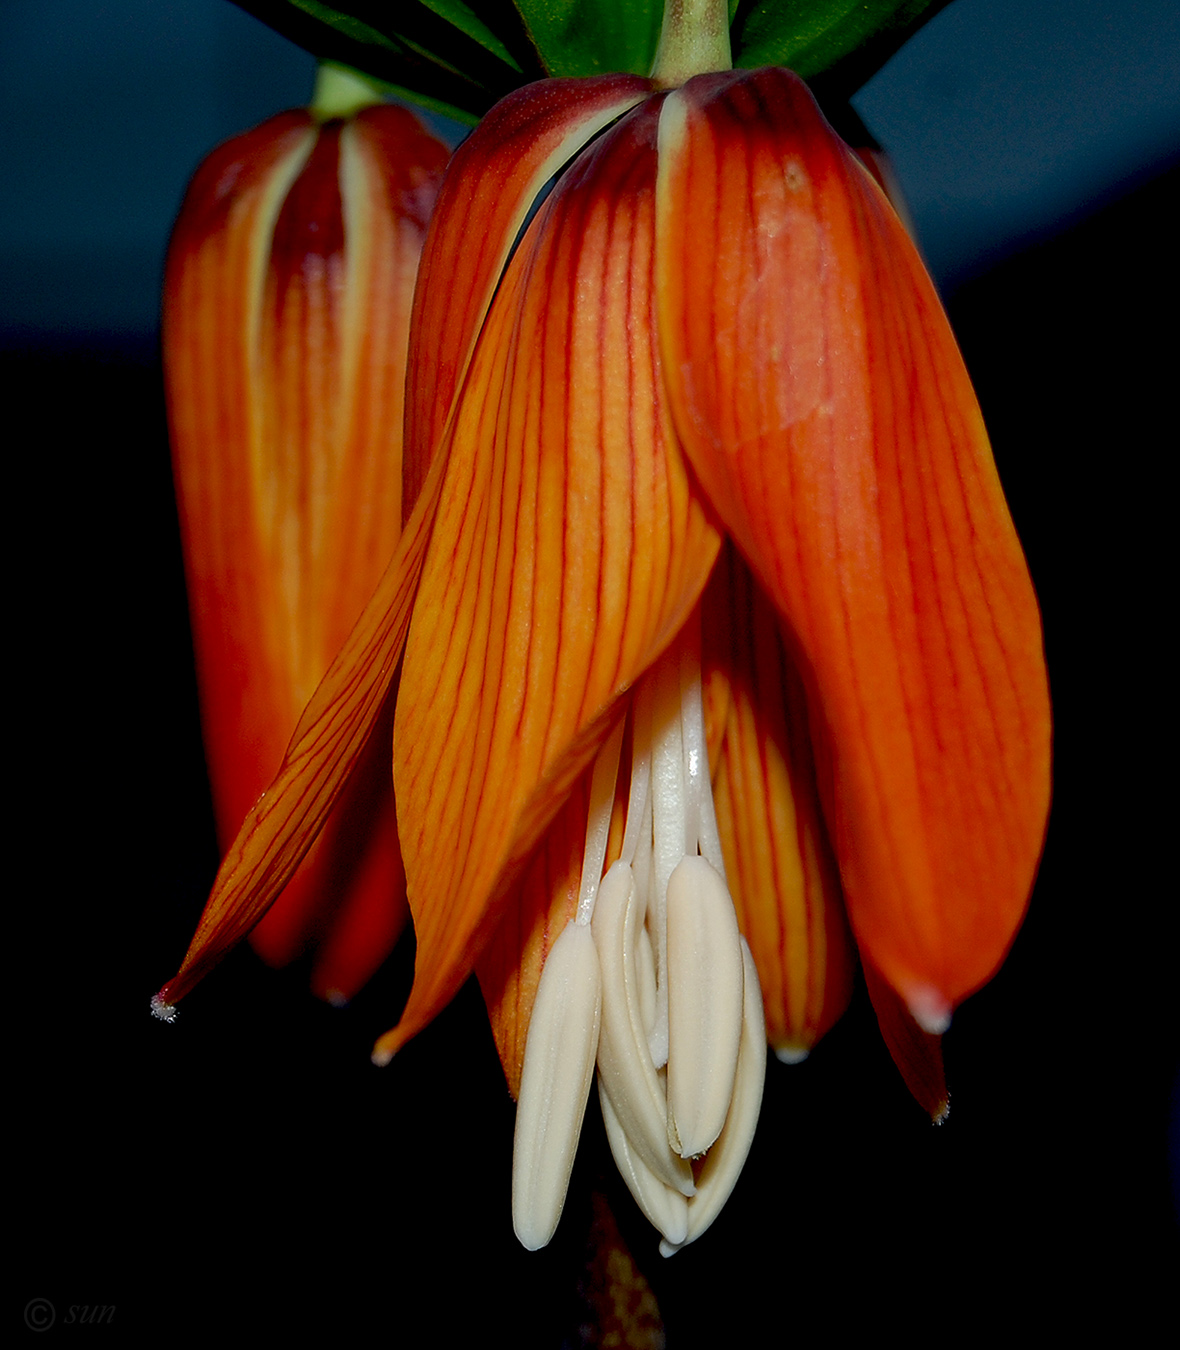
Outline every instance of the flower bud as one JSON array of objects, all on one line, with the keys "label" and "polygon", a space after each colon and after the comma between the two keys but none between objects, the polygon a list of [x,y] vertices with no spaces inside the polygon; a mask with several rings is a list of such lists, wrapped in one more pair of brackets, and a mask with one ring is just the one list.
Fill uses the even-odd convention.
[{"label": "flower bud", "polygon": [[[419,254],[448,151],[406,109],[375,104],[346,118],[320,121],[309,111],[288,111],[213,151],[190,185],[172,240],[164,289],[164,356],[174,463],[207,757],[220,843],[224,851],[278,767],[299,714],[358,617],[396,546],[402,523],[402,421],[409,318]],[[385,957],[405,922],[404,880],[395,828],[388,732],[356,767],[343,801],[283,896],[250,937],[265,959],[279,966],[316,947],[313,988],[333,1001],[351,997]]]}]

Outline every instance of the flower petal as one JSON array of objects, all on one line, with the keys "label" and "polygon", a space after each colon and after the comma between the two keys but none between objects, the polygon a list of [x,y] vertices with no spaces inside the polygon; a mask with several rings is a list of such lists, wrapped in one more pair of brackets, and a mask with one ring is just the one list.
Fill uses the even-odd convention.
[{"label": "flower petal", "polygon": [[457,410],[447,478],[407,650],[395,729],[395,778],[409,893],[419,945],[415,987],[399,1028],[377,1044],[381,1060],[434,1016],[467,976],[532,850],[620,712],[615,701],[675,636],[702,588],[721,540],[690,481],[664,415],[652,309],[652,242],[655,154],[655,110],[649,105],[633,113],[580,158],[551,193],[512,259],[484,327]]},{"label": "flower petal", "polygon": [[785,71],[699,77],[666,99],[661,125],[657,260],[661,341],[676,427],[708,494],[783,616],[801,658],[814,728],[829,760],[820,777],[856,940],[930,1028],[996,970],[1023,915],[1043,838],[1049,791],[1049,711],[1038,611],[1025,563],[1005,505],[974,396],[938,299],[900,223],[869,176],[823,121],[802,83]]},{"label": "flower petal", "polygon": [[949,1094],[946,1083],[941,1046],[941,1036],[922,1029],[899,996],[867,959],[863,965],[866,984],[884,1041],[911,1094],[935,1124],[943,1124],[949,1112]]},{"label": "flower petal", "polygon": [[[364,614],[304,713],[278,777],[248,817],[226,858],[180,974],[157,996],[166,1003],[181,996],[257,922],[278,895],[317,836],[378,721],[400,657],[446,465],[445,435],[453,391],[461,379],[511,245],[537,191],[552,171],[610,118],[642,97],[649,86],[628,76],[600,82],[554,81],[541,98],[508,100],[484,126],[502,134],[489,151],[487,136],[465,148],[447,195],[449,210],[437,212],[423,255],[424,282],[418,289],[413,326],[422,332],[411,353],[406,387],[416,395],[407,409],[406,527],[397,552]],[[475,231],[472,205],[486,208]],[[417,200],[418,184],[406,188],[411,204]]]},{"label": "flower petal", "polygon": [[[170,245],[164,300],[164,348],[174,466],[202,702],[202,721],[223,845],[227,843],[275,765],[300,707],[284,667],[286,653],[274,632],[283,626],[267,617],[275,581],[254,485],[271,477],[266,446],[254,431],[260,419],[255,344],[276,218],[318,139],[309,114],[291,111],[222,146],[205,161],[192,181]],[[269,708],[275,712],[258,720],[255,712]]]},{"label": "flower petal", "polygon": [[540,974],[551,947],[576,913],[589,806],[589,769],[580,778],[533,857],[492,938],[475,966],[510,1093],[518,1098],[525,1043]]},{"label": "flower petal", "polygon": [[155,1007],[172,1005],[189,991],[248,933],[282,891],[315,840],[348,782],[389,700],[409,624],[421,566],[429,537],[442,463],[438,461],[372,599],[301,716],[277,777],[251,809],[223,861],[180,971],[157,993]]},{"label": "flower petal", "polygon": [[[447,150],[405,109],[381,105],[317,128],[307,112],[287,113],[216,150],[194,179],[177,227],[167,269],[164,343],[178,495],[183,528],[208,761],[221,842],[227,846],[278,767],[298,716],[368,599],[401,533],[401,426],[410,307],[419,254]],[[311,941],[330,937],[339,918],[367,936],[363,955],[343,933],[318,958],[316,983],[347,999],[387,954],[407,918],[387,753],[368,757],[349,787],[345,816],[337,813],[252,941],[267,961],[285,965]]]},{"label": "flower petal", "polygon": [[783,643],[776,612],[734,549],[724,548],[702,602],[704,684],[710,705],[725,709],[723,735],[712,758],[715,808],[737,920],[760,973],[769,1040],[782,1059],[801,1059],[846,1009],[851,993],[853,961],[837,871],[820,811],[803,686]]},{"label": "flower petal", "polygon": [[594,79],[542,81],[511,93],[487,114],[477,131],[455,151],[439,199],[435,222],[422,258],[412,328],[404,469],[407,505],[414,503],[445,429],[478,336],[514,241],[545,183],[599,131],[650,93],[650,83],[633,76],[612,75]]}]

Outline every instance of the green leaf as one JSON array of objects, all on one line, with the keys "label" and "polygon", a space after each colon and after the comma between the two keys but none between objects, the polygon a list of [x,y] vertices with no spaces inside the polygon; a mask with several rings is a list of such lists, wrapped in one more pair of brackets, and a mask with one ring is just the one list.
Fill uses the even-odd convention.
[{"label": "green leaf", "polygon": [[357,43],[380,46],[397,52],[400,48],[391,38],[352,15],[317,0],[288,0],[293,6]]},{"label": "green leaf", "polygon": [[[355,69],[406,97],[465,121],[474,122],[510,90],[545,75],[586,76],[619,71],[645,75],[652,69],[665,0],[236,0],[243,7],[317,56]],[[826,101],[844,101],[919,27],[948,0],[728,0],[735,65],[786,64],[808,79]]]},{"label": "green leaf", "polygon": [[507,47],[496,35],[473,11],[463,0],[421,0],[425,6],[449,22],[458,30],[478,42],[517,72],[521,69]]},{"label": "green leaf", "polygon": [[647,75],[650,71],[658,40],[663,11],[663,0],[516,0],[516,5],[548,74],[556,76],[588,76],[617,72]]},{"label": "green leaf", "polygon": [[469,123],[477,121],[496,101],[518,86],[545,74],[510,0],[340,0],[237,0],[240,6],[317,56],[358,70],[401,96]]},{"label": "green leaf", "polygon": [[912,32],[946,4],[948,0],[741,0],[731,33],[735,65],[748,69],[768,65],[786,66],[808,79],[845,67],[849,73],[847,80],[856,79],[849,93],[872,74]]}]

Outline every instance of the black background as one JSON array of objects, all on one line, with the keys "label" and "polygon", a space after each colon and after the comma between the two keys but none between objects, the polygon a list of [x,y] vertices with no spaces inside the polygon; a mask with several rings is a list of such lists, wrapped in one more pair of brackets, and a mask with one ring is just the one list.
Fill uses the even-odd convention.
[{"label": "black background", "polygon": [[1018,1326],[1036,1335],[1110,1324],[1132,1335],[1161,1310],[1179,1256],[1167,1126],[1176,1079],[1173,667],[1175,516],[1168,464],[1175,459],[1176,170],[960,288],[950,305],[1042,603],[1056,719],[1055,800],[1043,865],[1026,923],[998,977],[960,1010],[945,1045],[953,1108],[947,1125],[933,1129],[909,1099],[883,1048],[864,995],[802,1067],[770,1066],[764,1112],[747,1170],[724,1215],[700,1243],[666,1262],[610,1167],[593,1105],[559,1237],[548,1251],[528,1256],[511,1237],[509,1203],[512,1114],[478,994],[471,988],[384,1072],[367,1062],[372,1039],[395,1020],[413,968],[406,949],[346,1011],[315,1004],[299,971],[269,972],[242,950],[185,1002],[173,1027],[148,1017],[147,998],[178,964],[215,869],[156,352],[150,343],[25,345],[0,359],[9,429],[10,768],[14,792],[8,875],[15,1062],[9,1094],[17,1120],[14,1321],[37,1296],[54,1303],[62,1335],[70,1306],[114,1306],[111,1324],[86,1333],[184,1341],[193,1333],[322,1331],[335,1343],[579,1345],[577,1292],[592,1188],[603,1185],[662,1309],[671,1346],[826,1344],[891,1328],[926,1343]]}]

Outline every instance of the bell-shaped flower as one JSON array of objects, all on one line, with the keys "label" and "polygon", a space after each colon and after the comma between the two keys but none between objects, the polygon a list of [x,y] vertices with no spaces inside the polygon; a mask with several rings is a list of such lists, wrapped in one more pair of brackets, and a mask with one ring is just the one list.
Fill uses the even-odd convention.
[{"label": "bell-shaped flower", "polygon": [[[907,234],[876,182],[826,124],[802,82],[783,69],[697,75],[670,91],[633,76],[539,83],[503,100],[452,158],[422,258],[411,337],[405,448],[407,527],[376,594],[305,712],[278,777],[231,847],[186,964],[158,997],[168,1005],[279,893],[360,762],[402,661],[392,748],[399,830],[418,945],[415,984],[400,1022],[375,1048],[381,1063],[428,1023],[478,967],[511,1087],[525,1083],[516,1166],[566,1172],[596,1052],[608,1135],[629,1185],[673,1252],[711,1222],[743,1160],[759,1104],[766,1032],[783,1058],[800,1058],[844,1006],[854,937],[887,1039],[920,1100],[937,1116],[946,1104],[937,1041],[955,1006],[995,972],[1022,918],[1040,851],[1048,800],[1049,714],[1038,610],[970,385],[942,309]],[[520,1178],[517,1229],[528,1246],[547,1240],[565,1182],[548,1174]],[[562,942],[557,995],[544,958]],[[529,1016],[539,997],[547,1025],[534,1039]]]},{"label": "bell-shaped flower", "polygon": [[[401,432],[410,306],[421,247],[448,151],[406,109],[380,104],[367,85],[330,67],[322,71],[313,109],[287,112],[218,148],[194,175],[175,230],[167,267],[163,342],[172,440],[206,748],[220,843],[225,849],[276,772],[299,715],[375,587],[401,532]],[[316,943],[313,986],[322,997],[347,998],[364,983],[391,948],[405,920],[404,888],[387,757],[375,745],[348,794],[282,898],[250,936],[263,958],[279,966]]]}]

